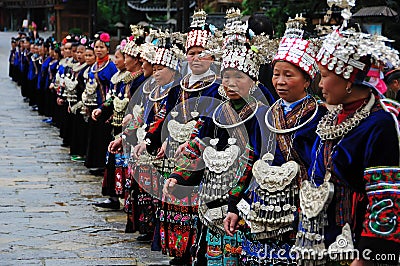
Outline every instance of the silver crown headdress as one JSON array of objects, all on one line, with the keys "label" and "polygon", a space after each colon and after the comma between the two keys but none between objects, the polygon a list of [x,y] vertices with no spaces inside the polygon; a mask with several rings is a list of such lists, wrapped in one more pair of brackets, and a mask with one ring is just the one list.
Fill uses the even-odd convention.
[{"label": "silver crown headdress", "polygon": [[318,67],[315,58],[317,54],[318,50],[318,42],[315,40],[307,40],[303,39],[304,30],[302,29],[306,24],[306,20],[300,13],[300,17],[298,14],[294,19],[289,18],[286,26],[285,34],[280,42],[277,54],[274,57],[274,61],[285,61],[289,62],[298,67],[304,71],[313,79],[318,72]]},{"label": "silver crown headdress", "polygon": [[338,75],[354,83],[362,83],[367,75],[371,65],[379,66],[389,62],[395,66],[400,65],[399,55],[398,51],[386,46],[386,42],[391,41],[385,37],[359,32],[354,29],[343,30],[347,26],[347,22],[351,17],[350,9],[355,5],[355,0],[346,0],[338,1],[328,0],[328,4],[331,6],[334,4],[346,9],[341,12],[344,20],[340,28],[336,28],[333,32],[326,36],[316,59],[324,66]]},{"label": "silver crown headdress", "polygon": [[204,47],[206,46],[208,41],[212,38],[213,33],[209,25],[206,24],[206,19],[207,13],[203,10],[198,10],[200,11],[196,11],[193,15],[193,19],[190,28],[192,29],[186,34],[188,35],[183,35],[181,36],[186,37],[185,48],[187,52],[191,47],[197,46],[200,47]]},{"label": "silver crown headdress", "polygon": [[136,40],[139,36],[143,36],[144,34],[144,30],[141,26],[135,25],[130,25],[132,35],[131,36],[129,39],[129,40],[123,49],[123,53],[127,54],[133,57],[137,57],[139,55],[140,51],[139,47],[136,42]]},{"label": "silver crown headdress", "polygon": [[175,70],[179,70],[181,62],[184,57],[184,52],[175,44],[182,44],[183,40],[182,34],[178,33],[171,33],[167,30],[164,32],[160,31],[155,31],[151,32],[155,39],[156,46],[157,46],[155,55],[152,62],[154,64],[163,65]]},{"label": "silver crown headdress", "polygon": [[258,79],[259,69],[260,65],[271,60],[276,50],[277,42],[269,39],[269,37],[264,35],[254,36],[253,32],[249,30],[247,22],[241,21],[241,14],[239,9],[231,9],[227,11],[226,19],[227,18],[223,32],[222,47],[222,69],[233,68],[237,69],[247,74],[254,79]]},{"label": "silver crown headdress", "polygon": [[307,25],[306,23],[306,19],[300,13],[300,17],[297,13],[294,19],[293,19],[289,17],[288,21],[286,23],[286,29],[284,35],[287,38],[303,38],[303,36],[304,32],[303,27]]}]

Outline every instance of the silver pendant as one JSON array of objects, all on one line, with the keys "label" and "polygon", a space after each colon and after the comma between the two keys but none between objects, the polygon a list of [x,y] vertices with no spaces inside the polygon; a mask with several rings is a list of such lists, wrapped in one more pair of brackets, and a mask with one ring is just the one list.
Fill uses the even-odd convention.
[{"label": "silver pendant", "polygon": [[[218,151],[214,148],[210,146],[206,147],[203,153],[203,158],[206,166],[209,170],[218,174],[228,170],[230,166],[232,166],[239,154],[240,150],[239,146],[235,145],[231,145],[223,151]],[[212,145],[216,145],[215,141],[213,142],[209,141]]]},{"label": "silver pendant", "polygon": [[257,160],[253,166],[252,172],[261,188],[270,192],[274,192],[283,190],[287,186],[292,183],[292,181],[297,174],[300,168],[298,164],[294,161],[289,161],[285,163],[280,166],[271,166],[263,160]]},{"label": "silver pendant", "polygon": [[141,127],[137,128],[136,135],[138,142],[139,143],[144,140],[144,139],[146,135],[146,130],[145,130],[147,125],[145,124]]},{"label": "silver pendant", "polygon": [[353,252],[354,252],[354,247],[353,243],[351,230],[350,226],[347,222],[344,227],[342,229],[342,233],[336,237],[336,238],[335,242],[331,244],[328,248],[328,254],[333,254],[329,257],[337,255],[335,256],[337,256],[342,253]]},{"label": "silver pendant", "polygon": [[170,120],[172,121],[169,121],[167,126],[170,136],[176,141],[180,143],[182,143],[188,140],[189,140],[191,134],[193,130],[193,129],[197,122],[196,120],[192,120],[185,124],[180,123],[175,120]]},{"label": "silver pendant", "polygon": [[191,113],[190,111],[192,118],[197,118],[199,116],[199,112],[195,111],[192,111]]},{"label": "silver pendant", "polygon": [[122,112],[124,112],[126,108],[129,103],[129,99],[127,98],[121,99],[117,97],[116,96],[113,100],[114,110],[119,113]]},{"label": "silver pendant", "polygon": [[312,183],[307,180],[304,180],[300,189],[300,205],[302,213],[309,219],[316,217],[325,207],[327,207],[332,199],[334,192],[334,185],[329,182],[325,182],[318,187],[315,187]]}]

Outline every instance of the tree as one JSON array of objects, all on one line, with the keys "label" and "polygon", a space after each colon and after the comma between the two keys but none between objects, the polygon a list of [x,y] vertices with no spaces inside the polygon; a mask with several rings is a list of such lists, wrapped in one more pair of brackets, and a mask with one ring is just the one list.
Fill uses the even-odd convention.
[{"label": "tree", "polygon": [[256,12],[260,11],[261,7],[261,1],[257,0],[243,0],[242,5],[242,10],[243,8],[242,14],[245,15],[251,15],[255,13]]},{"label": "tree", "polygon": [[127,1],[121,0],[98,0],[97,3],[98,6],[97,11],[97,25],[98,29],[106,31],[115,34],[117,29],[114,27],[114,23],[121,22],[126,25],[126,21],[127,15],[128,10]]}]

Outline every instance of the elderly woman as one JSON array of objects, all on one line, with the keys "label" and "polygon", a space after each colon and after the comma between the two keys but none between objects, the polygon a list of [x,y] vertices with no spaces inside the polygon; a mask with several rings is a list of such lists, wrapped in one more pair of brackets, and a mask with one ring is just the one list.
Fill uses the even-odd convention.
[{"label": "elderly woman", "polygon": [[[293,234],[297,229],[298,188],[303,180],[307,179],[307,169],[311,163],[310,151],[316,137],[315,130],[318,121],[327,110],[320,106],[315,98],[306,92],[318,70],[315,61],[317,49],[313,43],[302,38],[302,26],[305,18],[297,17],[293,19],[289,19],[285,35],[281,41],[273,62],[273,72],[272,83],[280,98],[267,112],[265,119],[268,129],[276,134],[275,138],[267,140],[276,144],[267,146],[267,150],[262,159],[254,163],[252,170],[255,179],[248,190],[243,196],[231,201],[231,211],[225,220],[225,229],[229,235],[236,231],[239,214],[245,221],[249,228],[244,230],[242,260],[243,265],[255,265],[278,262],[288,264],[295,264],[288,255],[288,250],[294,243]],[[267,246],[274,247],[275,250],[267,251]],[[295,29],[301,34],[297,35],[293,34]],[[278,256],[279,251],[283,254]]]},{"label": "elderly woman", "polygon": [[[399,139],[397,126],[394,117],[386,110],[377,96],[375,88],[368,83],[367,75],[372,65],[379,65],[390,60],[394,66],[400,62],[395,52],[386,46],[382,39],[350,29],[345,31],[342,27],[328,35],[317,57],[321,74],[320,88],[327,103],[337,106],[321,119],[317,127],[318,137],[312,151],[312,159],[309,171],[309,180],[303,181],[300,191],[300,204],[301,210],[300,221],[295,250],[301,260],[313,259],[316,255],[324,265],[329,261],[347,261],[353,265],[366,265],[368,259],[375,260],[380,258],[379,263],[393,263],[397,266],[400,247],[400,241],[398,236],[399,208],[398,200],[399,190],[398,172],[399,160]],[[389,254],[397,254],[390,258]],[[352,261],[355,258],[361,259]]]},{"label": "elderly woman", "polygon": [[[196,128],[199,128],[195,138],[189,142],[178,162],[175,171],[166,182],[163,193],[177,195],[182,194],[183,189],[176,186],[193,186],[200,185],[199,202],[199,214],[200,226],[193,254],[197,265],[238,265],[238,261],[241,250],[241,239],[240,234],[226,235],[223,229],[223,220],[228,210],[228,195],[232,194],[235,198],[240,192],[240,188],[234,191],[233,186],[246,187],[251,180],[251,165],[260,156],[263,140],[269,138],[262,134],[268,132],[265,127],[264,118],[267,107],[261,101],[262,92],[257,86],[257,78],[262,56],[250,49],[251,40],[246,27],[240,20],[240,13],[230,10],[227,14],[228,19],[224,31],[225,40],[223,51],[221,76],[223,81],[218,91],[225,101],[216,101],[213,111],[208,118],[199,119]],[[236,36],[237,30],[245,30]],[[267,105],[267,100],[263,99]]]}]

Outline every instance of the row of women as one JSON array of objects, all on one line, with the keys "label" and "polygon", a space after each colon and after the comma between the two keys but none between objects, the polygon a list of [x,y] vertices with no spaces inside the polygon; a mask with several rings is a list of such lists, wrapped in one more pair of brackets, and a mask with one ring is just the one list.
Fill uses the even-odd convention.
[{"label": "row of women", "polygon": [[[68,56],[68,41],[64,46],[64,58],[54,73],[44,68],[53,79],[46,88],[56,92],[58,107],[65,112],[59,128],[70,132],[71,155],[83,156],[87,167],[105,167],[102,193],[110,198],[96,205],[107,208],[120,208],[118,198],[123,198],[127,219],[126,232],[140,231],[139,240],[152,240],[152,250],[161,250],[172,258],[170,265],[368,265],[371,261],[397,265],[400,252],[399,149],[399,128],[396,117],[396,102],[386,99],[375,87],[385,85],[378,74],[388,62],[395,67],[400,64],[398,53],[385,45],[384,39],[343,27],[335,29],[322,40],[303,39],[304,18],[289,19],[284,37],[278,42],[262,35],[256,36],[241,19],[240,10],[228,10],[224,29],[220,31],[205,23],[206,15],[204,11],[195,12],[190,31],[186,34],[152,31],[145,33],[138,27],[132,27],[132,35],[115,53],[114,63],[108,58],[109,36],[103,32],[86,51],[86,61]],[[275,100],[269,89],[258,81],[260,66],[270,59],[273,67],[272,83],[279,98]],[[323,99],[319,99],[307,92],[317,74]],[[88,59],[93,47],[97,59],[91,65]]]}]

